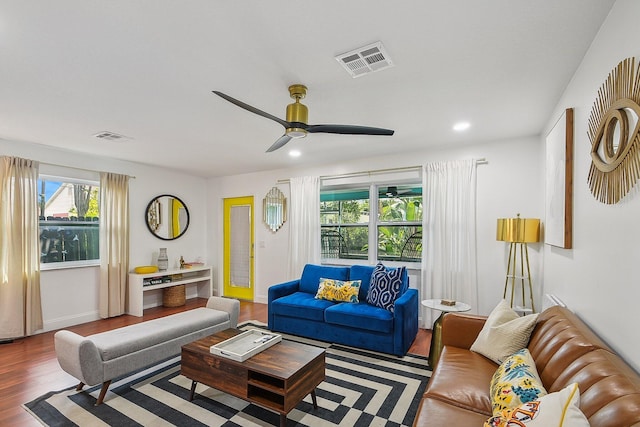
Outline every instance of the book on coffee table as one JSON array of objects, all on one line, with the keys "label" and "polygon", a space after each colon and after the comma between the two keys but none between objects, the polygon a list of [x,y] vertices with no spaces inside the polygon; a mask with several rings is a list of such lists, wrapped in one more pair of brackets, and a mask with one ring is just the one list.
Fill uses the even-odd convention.
[{"label": "book on coffee table", "polygon": [[242,362],[281,341],[281,335],[256,329],[252,329],[221,342],[210,347],[210,353],[229,358],[238,362]]}]

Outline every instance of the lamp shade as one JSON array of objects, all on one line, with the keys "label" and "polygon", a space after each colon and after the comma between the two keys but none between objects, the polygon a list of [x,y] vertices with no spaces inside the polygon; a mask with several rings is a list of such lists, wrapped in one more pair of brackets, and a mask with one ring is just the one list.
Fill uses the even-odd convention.
[{"label": "lamp shade", "polygon": [[520,218],[519,216],[516,218],[499,218],[497,221],[497,240],[502,241],[520,243],[527,243],[538,242],[540,237],[540,220],[532,218]]}]

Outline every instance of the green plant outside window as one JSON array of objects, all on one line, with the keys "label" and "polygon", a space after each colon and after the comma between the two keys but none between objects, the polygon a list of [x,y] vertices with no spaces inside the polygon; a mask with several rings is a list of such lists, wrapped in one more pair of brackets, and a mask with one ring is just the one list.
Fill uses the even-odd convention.
[{"label": "green plant outside window", "polygon": [[[321,246],[323,258],[362,259],[388,260],[410,262],[420,262],[422,249],[422,191],[418,185],[398,185],[396,186],[377,186],[373,192],[368,189],[354,189],[321,191]],[[372,226],[376,231],[376,251],[372,254],[369,248],[369,231]],[[371,215],[371,205],[376,207],[374,216]]]}]

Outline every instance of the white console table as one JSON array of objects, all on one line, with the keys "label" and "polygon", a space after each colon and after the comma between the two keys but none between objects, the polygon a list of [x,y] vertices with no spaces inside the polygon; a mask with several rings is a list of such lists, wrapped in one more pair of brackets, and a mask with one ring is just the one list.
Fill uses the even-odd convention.
[{"label": "white console table", "polygon": [[[144,303],[144,292],[180,285],[190,285],[197,286],[197,293],[199,298],[208,298],[213,295],[212,276],[212,268],[208,266],[201,266],[182,269],[160,271],[153,273],[143,274],[129,273],[128,277],[129,281],[128,302],[127,313],[139,317],[143,315]],[[153,281],[157,281],[162,282],[155,284],[146,284]]]}]

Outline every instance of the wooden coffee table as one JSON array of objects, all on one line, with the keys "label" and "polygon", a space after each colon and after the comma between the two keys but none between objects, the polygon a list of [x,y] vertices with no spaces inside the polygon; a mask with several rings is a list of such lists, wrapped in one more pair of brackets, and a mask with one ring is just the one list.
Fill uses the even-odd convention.
[{"label": "wooden coffee table", "polygon": [[243,332],[235,329],[229,329],[182,346],[181,374],[193,381],[189,400],[192,400],[198,382],[274,411],[280,413],[280,426],[285,426],[288,413],[309,394],[311,394],[314,408],[318,408],[315,389],[325,378],[325,353],[324,349],[284,340],[255,355],[244,362],[238,362],[228,358],[212,354],[209,347]]}]

